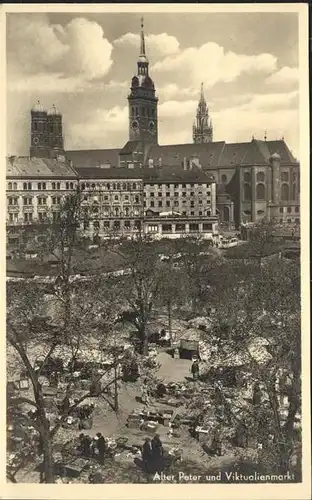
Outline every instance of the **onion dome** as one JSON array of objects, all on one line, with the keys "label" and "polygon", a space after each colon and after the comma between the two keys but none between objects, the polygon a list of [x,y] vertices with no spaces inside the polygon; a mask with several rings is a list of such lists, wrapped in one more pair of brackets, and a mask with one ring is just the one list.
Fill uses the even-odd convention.
[{"label": "onion dome", "polygon": [[36,104],[32,107],[31,111],[35,113],[46,113],[46,110],[42,105],[39,100],[38,100]]},{"label": "onion dome", "polygon": [[52,108],[49,109],[47,113],[50,116],[62,116],[60,111],[58,110],[54,104],[53,104]]}]

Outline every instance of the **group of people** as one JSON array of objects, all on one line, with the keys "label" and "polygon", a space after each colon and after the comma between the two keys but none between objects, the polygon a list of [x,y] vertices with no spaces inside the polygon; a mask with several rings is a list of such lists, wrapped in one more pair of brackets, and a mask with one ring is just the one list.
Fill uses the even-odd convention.
[{"label": "group of people", "polygon": [[81,433],[79,436],[79,443],[77,449],[83,457],[89,458],[94,457],[98,458],[99,462],[103,465],[105,457],[108,451],[108,447],[105,439],[99,431],[93,439],[88,435]]},{"label": "group of people", "polygon": [[143,445],[142,450],[142,456],[144,471],[148,473],[159,472],[163,470],[164,464],[164,453],[163,446],[159,434],[155,434],[155,436],[151,439],[147,437]]}]

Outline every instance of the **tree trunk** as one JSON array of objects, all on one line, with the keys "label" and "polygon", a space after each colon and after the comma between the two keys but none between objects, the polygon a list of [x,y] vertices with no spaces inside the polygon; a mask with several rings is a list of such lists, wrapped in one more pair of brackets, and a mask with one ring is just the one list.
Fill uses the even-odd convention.
[{"label": "tree trunk", "polygon": [[119,410],[118,390],[118,373],[117,360],[115,360],[114,375],[114,408],[115,412],[118,412]]},{"label": "tree trunk", "polygon": [[44,463],[43,461],[44,469],[44,482],[47,483],[54,483],[54,464],[53,457],[52,442],[50,434],[49,429],[45,429],[42,434],[41,436],[43,440],[43,449]]},{"label": "tree trunk", "polygon": [[173,341],[172,332],[172,307],[171,300],[168,300],[167,306],[168,310],[168,325],[169,331],[170,343],[171,348],[172,346]]}]

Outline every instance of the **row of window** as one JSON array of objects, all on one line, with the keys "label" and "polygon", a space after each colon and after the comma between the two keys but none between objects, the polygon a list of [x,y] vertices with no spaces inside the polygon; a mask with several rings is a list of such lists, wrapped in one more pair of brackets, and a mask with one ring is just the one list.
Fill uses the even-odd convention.
[{"label": "row of window", "polygon": [[[299,213],[299,207],[297,206],[293,207],[287,207],[287,209],[286,212],[288,213],[292,213],[293,210],[295,213]],[[286,207],[280,207],[280,213],[284,213],[284,208],[286,208]]]},{"label": "row of window", "polygon": [[[16,197],[9,197],[8,200],[8,205],[11,206],[17,206],[18,204],[18,198]],[[33,203],[33,199],[35,198],[29,197],[23,197],[23,205],[32,205]],[[45,197],[38,197],[38,205],[46,205],[47,203],[47,198]],[[53,205],[57,205],[61,203],[61,198],[59,197],[52,197],[51,199]]]},{"label": "row of window", "polygon": [[[34,220],[33,213],[31,212],[27,212],[23,214],[23,221],[26,222],[33,222]],[[48,220],[48,216],[47,212],[39,212],[38,215],[37,220],[42,221],[46,221]],[[17,222],[18,220],[18,214],[16,213],[9,213],[9,222]],[[59,219],[59,214],[58,212],[54,212],[53,214],[52,212],[52,221],[56,223]]]},{"label": "row of window", "polygon": [[[148,206],[153,207],[157,206],[160,207],[166,206],[167,207],[173,206],[177,207],[180,205],[179,201],[166,201],[164,205],[162,201],[155,202],[154,200],[150,200],[148,204],[145,200],[144,203],[144,207]],[[190,202],[190,206],[193,207],[195,206],[195,203],[192,199]],[[202,205],[203,203],[203,201],[202,200],[198,200],[198,205]],[[182,203],[183,205],[187,204],[187,201],[185,199]]]},{"label": "row of window", "polygon": [[[35,186],[30,182],[24,182],[23,185],[23,190],[25,191],[29,191],[35,189]],[[37,186],[37,190],[46,190],[47,188],[47,183],[45,182],[38,182]],[[18,186],[16,182],[9,182],[8,185],[8,190],[17,190]],[[61,186],[60,182],[51,182],[52,190],[60,190]],[[73,190],[75,186],[73,182],[66,182],[65,185],[66,190]]]},{"label": "row of window", "polygon": [[[265,199],[266,193],[266,189],[264,184],[260,183],[256,185],[256,199],[260,201],[266,200]],[[283,183],[281,187],[281,200],[284,201],[289,201],[290,199],[290,188],[288,184]],[[251,186],[249,183],[245,183],[244,186],[244,200],[247,201],[251,201],[252,197],[252,191]],[[297,188],[296,184],[293,184],[292,189],[292,198],[294,201],[297,197]]]},{"label": "row of window", "polygon": [[[201,192],[196,193],[192,191],[193,192],[188,193],[184,191],[185,192],[179,193],[180,192],[174,192],[174,197],[179,197],[179,196],[181,193],[183,197],[189,196],[192,197],[196,195],[196,196],[203,195],[203,193]],[[168,197],[172,196],[172,193],[168,192],[166,192],[165,194],[167,198]],[[151,198],[155,197],[155,193],[153,192],[149,193],[149,194]],[[159,192],[157,193],[158,197],[163,197],[163,194],[165,193]],[[211,194],[210,192],[207,192],[207,196],[208,198],[212,195]],[[146,195],[148,194],[144,192],[144,197],[148,196]]]},{"label": "row of window", "polygon": [[[131,227],[131,223],[128,219],[128,221],[103,221],[103,228],[106,229],[111,229],[118,230],[123,228],[126,229],[130,229]],[[94,230],[99,230],[100,228],[100,222],[98,221],[93,221],[93,226]],[[136,220],[133,227],[138,230],[141,229],[141,222],[137,220]],[[86,220],[83,224],[84,231],[90,228],[90,222]]]},{"label": "row of window", "polygon": [[52,133],[62,133],[62,128],[60,123],[50,123],[48,128],[48,124],[45,122],[41,122],[33,121],[32,124],[32,129],[35,131],[42,130],[40,131],[46,132],[48,131]]},{"label": "row of window", "polygon": [[[146,107],[142,106],[143,107],[133,107],[131,108],[131,112],[133,117],[140,116],[140,113],[144,118],[145,116],[153,118],[155,117],[155,108]],[[140,112],[141,110],[141,113]]]},{"label": "row of window", "polygon": [[[136,195],[134,198],[134,202],[136,203],[140,203],[140,197]],[[119,201],[120,199],[119,195],[114,195],[113,201]],[[124,201],[130,201],[129,199],[129,195],[126,195],[123,197]],[[109,199],[110,199],[108,195],[104,195],[106,196],[103,196],[104,201],[109,201]]]},{"label": "row of window", "polygon": [[183,189],[190,188],[203,187],[203,188],[207,187],[208,190],[210,186],[206,186],[206,184],[198,183],[187,184],[183,183],[184,184],[178,183],[171,183],[161,184],[157,183],[159,184],[145,184],[145,187],[149,189],[161,189],[165,187],[165,188],[172,189],[172,188],[177,189],[182,187]]}]

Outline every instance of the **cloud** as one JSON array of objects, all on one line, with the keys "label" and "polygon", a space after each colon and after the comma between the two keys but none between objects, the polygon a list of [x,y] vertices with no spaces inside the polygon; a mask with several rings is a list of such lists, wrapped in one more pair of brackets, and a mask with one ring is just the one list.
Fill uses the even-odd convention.
[{"label": "cloud", "polygon": [[[153,58],[157,59],[162,56],[166,56],[177,53],[180,45],[178,40],[173,36],[169,35],[166,33],[161,33],[156,35],[152,34],[145,36],[146,49],[147,55],[151,54]],[[139,50],[140,44],[140,35],[128,32],[117,39],[112,43],[117,47],[121,47],[134,46]]]},{"label": "cloud", "polygon": [[235,81],[241,74],[250,74],[259,73],[270,74],[276,69],[277,58],[271,54],[265,53],[252,56],[240,54],[236,54],[230,51],[225,53],[224,48],[214,43],[209,42],[197,48],[193,47],[188,48],[177,53],[166,57],[162,60],[155,63],[151,70],[157,75],[165,75],[170,81],[183,80],[184,84],[188,83],[197,87],[202,80],[206,87],[211,87],[218,82],[230,82]]},{"label": "cloud", "polygon": [[191,87],[184,88],[179,86],[175,83],[169,83],[162,86],[157,86],[157,92],[161,99],[165,101],[175,99],[184,100],[182,99],[193,97],[199,97],[199,88]]},{"label": "cloud", "polygon": [[282,86],[297,84],[299,81],[299,69],[294,67],[289,67],[285,66],[279,70],[275,73],[271,75],[265,80],[266,84],[271,85],[284,85]]},{"label": "cloud", "polygon": [[[103,148],[116,147],[116,142],[120,146],[127,141],[128,125],[128,107],[115,106],[110,109],[98,109],[96,112],[90,113],[89,117],[86,118],[69,126],[67,136],[67,143],[66,147],[69,149],[98,148]],[[120,143],[120,138],[124,133],[124,141]],[[117,136],[119,139],[116,141]]]},{"label": "cloud", "polygon": [[8,77],[12,84],[12,79],[24,78],[30,75],[35,75],[37,79],[29,80],[29,84],[39,86],[42,82],[46,83],[49,75],[57,88],[60,86],[76,88],[75,77],[82,82],[87,82],[102,77],[108,73],[112,65],[111,55],[113,47],[105,37],[102,27],[95,22],[82,18],[74,18],[65,26],[50,24],[46,15],[29,14],[31,15],[9,15],[8,20],[7,42],[8,48]]}]

